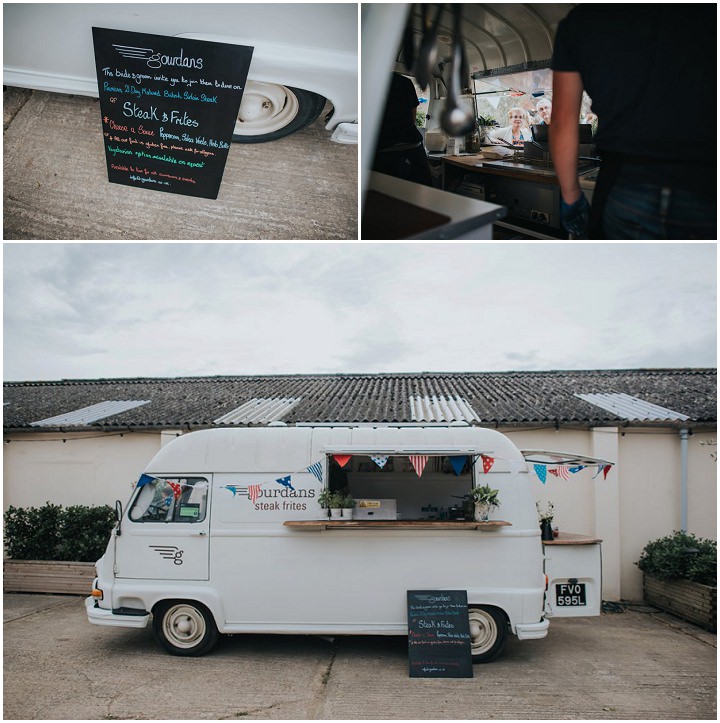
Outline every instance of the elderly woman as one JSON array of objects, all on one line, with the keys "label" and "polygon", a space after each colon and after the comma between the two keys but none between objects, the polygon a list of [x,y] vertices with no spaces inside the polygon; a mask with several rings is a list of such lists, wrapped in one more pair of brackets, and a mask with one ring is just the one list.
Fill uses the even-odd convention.
[{"label": "elderly woman", "polygon": [[523,146],[525,141],[532,139],[531,132],[529,126],[530,125],[528,113],[524,109],[517,107],[512,107],[508,112],[508,120],[510,125],[506,127],[501,127],[490,134],[490,140],[504,141],[515,146]]}]

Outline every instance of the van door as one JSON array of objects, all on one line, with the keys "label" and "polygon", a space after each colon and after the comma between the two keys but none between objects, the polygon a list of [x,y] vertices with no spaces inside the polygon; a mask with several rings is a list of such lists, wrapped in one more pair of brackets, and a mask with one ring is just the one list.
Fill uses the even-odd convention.
[{"label": "van door", "polygon": [[116,538],[115,576],[121,578],[172,580],[209,580],[209,510],[210,478],[195,476],[152,477],[143,474],[138,483],[136,493],[130,505],[120,536]]}]

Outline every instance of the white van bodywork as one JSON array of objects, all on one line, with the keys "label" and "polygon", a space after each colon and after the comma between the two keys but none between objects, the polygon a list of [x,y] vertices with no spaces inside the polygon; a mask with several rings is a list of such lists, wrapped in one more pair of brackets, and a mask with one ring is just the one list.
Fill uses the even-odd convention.
[{"label": "white van bodywork", "polygon": [[[296,88],[316,94],[330,101],[335,108],[325,127],[335,131],[335,140],[346,143],[353,134],[357,143],[358,100],[357,7],[349,4],[275,4],[231,3],[227,4],[91,3],[9,3],[4,6],[4,85],[98,97],[91,28],[99,27],[250,46],[254,48],[246,92],[246,105],[263,91],[267,93],[266,104],[278,102],[279,88]],[[266,130],[276,130],[275,123]]]},{"label": "white van bodywork", "polygon": [[[454,427],[283,427],[205,430],[181,436],[161,449],[145,470],[97,568],[94,590],[86,603],[90,623],[145,628],[152,614],[154,633],[170,653],[196,656],[210,649],[220,633],[282,633],[407,635],[406,591],[413,589],[456,589],[467,590],[474,660],[481,663],[500,654],[508,630],[521,639],[543,638],[547,633],[546,572],[556,582],[583,582],[589,599],[582,609],[556,607],[554,614],[600,614],[599,554],[572,562],[572,550],[555,550],[564,567],[561,576],[545,569],[536,511],[524,457],[507,437],[490,429]],[[338,475],[333,456],[351,455],[346,481],[354,497],[396,499],[398,520],[329,521],[318,502],[319,493]],[[498,490],[501,503],[489,523],[428,518],[428,509],[441,518],[444,506],[486,483]],[[173,504],[164,508],[157,493],[167,481],[176,488]],[[427,465],[420,476],[408,464],[411,455],[427,456]],[[453,474],[446,460],[464,456],[468,461],[461,474]],[[390,460],[380,469],[372,457]]]}]

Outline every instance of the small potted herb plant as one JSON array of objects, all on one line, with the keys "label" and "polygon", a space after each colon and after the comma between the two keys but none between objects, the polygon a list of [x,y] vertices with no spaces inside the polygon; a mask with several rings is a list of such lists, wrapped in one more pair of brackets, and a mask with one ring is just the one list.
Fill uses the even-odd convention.
[{"label": "small potted herb plant", "polygon": [[341,504],[342,512],[342,519],[352,519],[353,515],[353,510],[356,505],[356,501],[352,496],[348,495],[348,496],[343,497]]},{"label": "small potted herb plant", "polygon": [[341,492],[332,492],[329,497],[329,501],[330,515],[331,519],[340,519],[342,516],[342,508],[344,497]]},{"label": "small potted herb plant", "polygon": [[544,541],[549,541],[553,540],[553,535],[552,522],[554,518],[554,506],[552,502],[548,500],[543,507],[540,502],[536,502],[536,507],[538,514],[541,532],[541,539]]},{"label": "small potted herb plant", "polygon": [[487,521],[492,510],[500,506],[500,502],[498,498],[499,490],[493,489],[487,484],[475,487],[471,492],[471,496],[475,504],[475,517],[476,521]]}]

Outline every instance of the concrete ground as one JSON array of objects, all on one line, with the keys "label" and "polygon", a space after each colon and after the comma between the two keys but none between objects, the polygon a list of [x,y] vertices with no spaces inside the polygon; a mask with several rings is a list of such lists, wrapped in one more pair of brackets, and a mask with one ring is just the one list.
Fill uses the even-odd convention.
[{"label": "concrete ground", "polygon": [[547,639],[521,642],[511,637],[500,660],[476,667],[474,679],[409,679],[406,638],[356,637],[329,639],[315,637],[258,635],[227,637],[206,657],[185,659],[164,654],[148,630],[111,629],[88,624],[81,597],[5,594],[4,599],[4,719],[495,719],[716,719],[716,636],[644,607],[594,618],[553,620]]},{"label": "concrete ground", "polygon": [[356,240],[358,236],[358,146],[333,143],[323,121],[330,106],[306,129],[280,141],[258,144],[232,144],[217,201],[157,192],[108,183],[98,101],[92,98],[6,88],[4,92],[4,239],[9,240],[296,240]]}]

